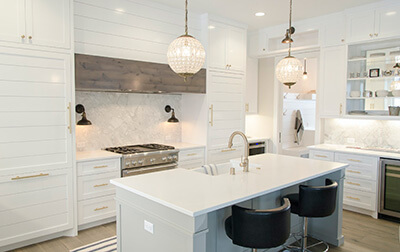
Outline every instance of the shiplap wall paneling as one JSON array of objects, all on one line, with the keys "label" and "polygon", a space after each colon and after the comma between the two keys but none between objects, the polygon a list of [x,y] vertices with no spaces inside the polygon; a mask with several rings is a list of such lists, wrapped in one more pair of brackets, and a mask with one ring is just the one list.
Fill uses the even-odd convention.
[{"label": "shiplap wall paneling", "polygon": [[[184,33],[184,4],[182,10],[171,8],[163,5],[148,1],[140,0],[117,0],[113,1],[103,0],[75,0],[74,12],[75,30],[75,52],[81,54],[85,54],[137,60],[161,63],[167,63],[166,54],[170,43],[177,37]],[[201,41],[201,23],[200,16],[190,12],[189,25],[189,33],[197,38]]]}]

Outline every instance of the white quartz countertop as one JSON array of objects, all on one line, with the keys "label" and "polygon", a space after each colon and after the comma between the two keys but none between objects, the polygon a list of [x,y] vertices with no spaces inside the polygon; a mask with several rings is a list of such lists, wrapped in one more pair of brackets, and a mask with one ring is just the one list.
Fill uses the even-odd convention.
[{"label": "white quartz countertop", "polygon": [[201,145],[189,143],[183,142],[178,142],[174,143],[166,143],[166,145],[174,146],[175,148],[180,150],[196,148],[205,148],[205,145]]},{"label": "white quartz countertop", "polygon": [[101,150],[95,150],[93,151],[86,151],[76,152],[76,161],[78,162],[87,161],[91,161],[105,159],[115,158],[119,158],[123,155],[107,151]]},{"label": "white quartz countertop", "polygon": [[337,163],[271,154],[264,154],[250,157],[250,172],[244,173],[240,170],[236,169],[236,175],[224,174],[216,176],[212,176],[184,169],[177,169],[111,180],[111,183],[119,187],[178,211],[190,216],[196,216],[204,214],[275,191],[345,168],[346,164]]},{"label": "white quartz countertop", "polygon": [[385,158],[389,158],[400,159],[400,153],[395,153],[383,151],[368,150],[356,147],[341,145],[325,144],[322,144],[318,145],[310,146],[307,148],[312,149],[323,150],[339,152],[348,153],[350,153],[362,155],[373,156]]}]

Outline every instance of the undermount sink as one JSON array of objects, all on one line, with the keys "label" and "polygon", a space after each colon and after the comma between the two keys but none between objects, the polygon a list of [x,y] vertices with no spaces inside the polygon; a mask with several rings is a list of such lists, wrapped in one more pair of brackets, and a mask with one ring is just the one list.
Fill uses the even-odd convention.
[{"label": "undermount sink", "polygon": [[[225,163],[217,164],[216,165],[218,171],[218,175],[221,175],[230,173],[230,170],[232,167],[235,168],[235,172],[236,174],[241,173],[243,172],[243,168],[240,166],[240,162],[239,160],[237,161],[233,161]],[[260,165],[252,163],[251,164],[250,162],[249,167],[250,172],[254,172],[260,170],[262,170],[261,169]],[[193,171],[202,173],[206,173],[205,172],[204,168],[200,167],[199,168],[193,169]]]}]

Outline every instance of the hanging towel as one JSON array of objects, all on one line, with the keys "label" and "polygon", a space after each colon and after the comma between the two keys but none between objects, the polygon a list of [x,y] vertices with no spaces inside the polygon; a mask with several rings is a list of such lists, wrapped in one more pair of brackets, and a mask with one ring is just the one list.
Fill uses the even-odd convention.
[{"label": "hanging towel", "polygon": [[208,174],[212,176],[214,176],[218,175],[218,170],[216,165],[214,164],[210,164],[208,165],[204,165],[202,166],[206,174]]},{"label": "hanging towel", "polygon": [[295,123],[295,144],[296,142],[299,146],[302,139],[304,130],[303,122],[301,112],[300,110],[297,110],[296,114]]}]

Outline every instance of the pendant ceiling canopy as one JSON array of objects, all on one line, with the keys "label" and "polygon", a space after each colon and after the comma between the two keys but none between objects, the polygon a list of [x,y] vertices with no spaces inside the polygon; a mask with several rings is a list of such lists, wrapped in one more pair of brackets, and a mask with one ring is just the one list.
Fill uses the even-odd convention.
[{"label": "pendant ceiling canopy", "polygon": [[198,72],[204,64],[205,60],[205,52],[204,48],[200,42],[192,36],[188,34],[188,2],[189,1],[185,0],[185,34],[179,37],[172,42],[169,46],[167,56],[169,65],[173,71],[186,80],[187,78],[192,76]]},{"label": "pendant ceiling canopy", "polygon": [[276,69],[276,76],[279,81],[290,88],[301,78],[303,74],[303,70],[301,62],[297,59],[291,55],[291,45],[293,41],[291,36],[295,30],[292,26],[292,0],[290,0],[290,8],[289,23],[289,27],[286,33],[286,38],[281,42],[286,43],[286,41],[289,45],[288,56],[283,59],[277,64]]}]

